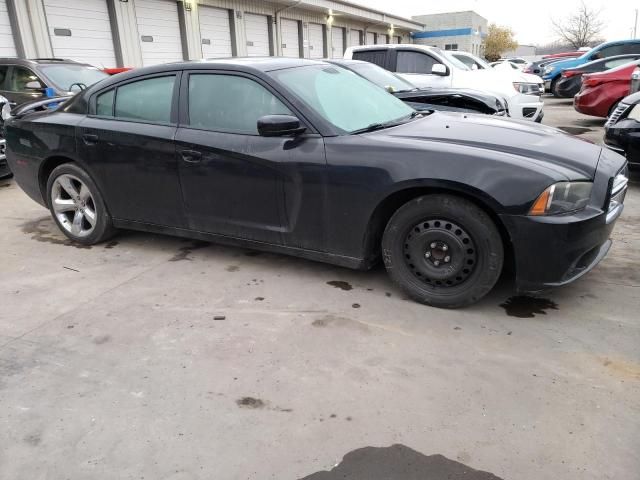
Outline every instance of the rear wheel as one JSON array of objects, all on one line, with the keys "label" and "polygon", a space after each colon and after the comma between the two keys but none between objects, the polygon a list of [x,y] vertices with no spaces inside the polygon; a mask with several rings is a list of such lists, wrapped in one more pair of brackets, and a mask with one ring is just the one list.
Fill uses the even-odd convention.
[{"label": "rear wheel", "polygon": [[116,232],[103,200],[95,184],[86,172],[76,164],[66,163],[55,168],[49,177],[47,184],[47,195],[50,211],[57,225],[66,236],[75,242],[86,245],[90,245],[102,242],[113,236]]},{"label": "rear wheel", "polygon": [[383,259],[389,275],[411,298],[419,302],[437,307],[452,308],[467,306],[479,300],[493,288],[501,273],[504,259],[504,251],[501,237],[491,218],[481,209],[469,201],[451,195],[429,195],[414,199],[403,206],[393,215],[384,232],[382,243]]},{"label": "rear wheel", "polygon": [[554,79],[551,83],[550,87],[550,91],[554,97],[560,98],[560,95],[558,89],[558,83],[559,79]]}]

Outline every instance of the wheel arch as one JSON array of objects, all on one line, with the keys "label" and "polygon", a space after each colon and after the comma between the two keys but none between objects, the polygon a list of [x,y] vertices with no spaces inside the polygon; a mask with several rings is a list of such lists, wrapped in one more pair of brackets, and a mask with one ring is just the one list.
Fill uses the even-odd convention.
[{"label": "wheel arch", "polygon": [[370,216],[364,236],[364,254],[371,264],[380,256],[380,246],[383,233],[390,219],[399,208],[415,198],[426,195],[441,194],[453,195],[462,198],[471,202],[484,211],[491,218],[499,232],[502,240],[505,254],[505,266],[512,268],[514,264],[514,258],[511,238],[507,229],[497,213],[501,211],[500,203],[485,193],[467,185],[461,185],[454,182],[448,182],[435,185],[425,184],[414,184],[404,185],[391,192],[378,203]]}]

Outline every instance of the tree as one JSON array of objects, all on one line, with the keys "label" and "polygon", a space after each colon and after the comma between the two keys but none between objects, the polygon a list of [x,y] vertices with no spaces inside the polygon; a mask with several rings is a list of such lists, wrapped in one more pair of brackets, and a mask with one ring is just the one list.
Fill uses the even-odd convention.
[{"label": "tree", "polygon": [[515,41],[513,31],[507,27],[502,27],[495,24],[490,24],[488,28],[488,32],[483,42],[484,52],[486,58],[490,61],[495,61],[500,59],[503,53],[511,50],[515,50],[519,44]]},{"label": "tree", "polygon": [[590,45],[598,38],[603,29],[604,25],[600,18],[601,11],[590,9],[582,0],[576,11],[564,19],[558,20],[552,19],[553,28],[562,40],[568,43],[576,49]]}]

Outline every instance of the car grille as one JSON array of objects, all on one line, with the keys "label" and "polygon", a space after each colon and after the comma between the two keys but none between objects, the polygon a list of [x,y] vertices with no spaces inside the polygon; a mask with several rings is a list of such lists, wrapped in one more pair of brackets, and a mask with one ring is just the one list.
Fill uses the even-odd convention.
[{"label": "car grille", "polygon": [[6,158],[6,139],[2,138],[0,138],[0,160],[5,160]]},{"label": "car grille", "polygon": [[607,120],[604,127],[610,127],[618,122],[629,107],[629,105],[621,102],[616,108]]},{"label": "car grille", "polygon": [[628,177],[629,173],[627,164],[612,180],[607,216],[607,223],[617,215],[619,208],[622,208],[628,187]]}]

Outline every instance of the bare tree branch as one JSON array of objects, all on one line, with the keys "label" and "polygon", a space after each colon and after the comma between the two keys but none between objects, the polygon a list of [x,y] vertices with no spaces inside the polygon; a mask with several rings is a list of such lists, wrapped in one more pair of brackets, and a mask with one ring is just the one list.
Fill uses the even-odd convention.
[{"label": "bare tree branch", "polygon": [[582,0],[579,6],[575,12],[564,19],[559,20],[551,19],[554,30],[559,37],[577,49],[588,45],[598,38],[604,27],[604,25],[600,18],[601,11],[590,9]]}]

